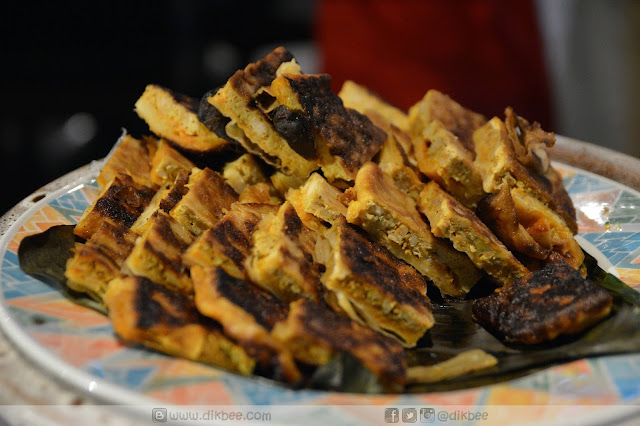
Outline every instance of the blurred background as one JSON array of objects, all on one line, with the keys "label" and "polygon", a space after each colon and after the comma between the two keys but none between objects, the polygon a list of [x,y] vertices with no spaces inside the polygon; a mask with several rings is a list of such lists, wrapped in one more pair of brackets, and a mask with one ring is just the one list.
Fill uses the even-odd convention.
[{"label": "blurred background", "polygon": [[365,85],[402,108],[407,108],[433,87],[447,93],[462,104],[489,116],[500,115],[507,104],[531,121],[539,121],[547,130],[640,156],[640,3],[633,0],[540,0],[509,2],[495,0],[441,1],[381,0],[269,0],[252,2],[191,0],[127,1],[118,0],[107,2],[4,2],[0,9],[0,28],[2,32],[0,138],[0,175],[5,189],[0,199],[0,215],[47,182],[106,154],[125,128],[137,137],[149,131],[132,109],[147,83],[155,83],[198,98],[208,90],[224,83],[231,74],[281,44],[291,50],[306,73],[330,72],[336,92],[346,77]]}]

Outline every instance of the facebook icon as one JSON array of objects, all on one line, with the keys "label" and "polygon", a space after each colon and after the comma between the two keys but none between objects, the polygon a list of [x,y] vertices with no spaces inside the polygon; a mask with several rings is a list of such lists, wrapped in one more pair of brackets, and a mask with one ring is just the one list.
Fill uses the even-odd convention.
[{"label": "facebook icon", "polygon": [[399,409],[397,408],[386,408],[385,411],[385,422],[388,423],[397,423],[399,420]]}]

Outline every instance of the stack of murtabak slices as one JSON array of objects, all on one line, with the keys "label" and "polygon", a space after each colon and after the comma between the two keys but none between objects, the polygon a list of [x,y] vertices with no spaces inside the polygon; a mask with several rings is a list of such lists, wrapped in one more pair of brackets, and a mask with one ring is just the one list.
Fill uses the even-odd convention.
[{"label": "stack of murtabak slices", "polygon": [[[112,150],[97,180],[103,191],[84,213],[74,231],[84,242],[78,243],[65,268],[69,286],[106,305],[116,333],[124,340],[139,343],[165,353],[207,363],[244,375],[257,374],[292,384],[303,383],[307,372],[346,351],[386,383],[401,386],[412,378],[404,355],[435,323],[426,289],[432,285],[437,297],[464,298],[475,285],[503,287],[474,308],[477,318],[509,340],[533,343],[581,330],[607,314],[612,303],[607,293],[557,290],[552,265],[575,289],[584,284],[583,253],[573,237],[576,230],[575,212],[558,174],[550,164],[546,150],[554,144],[554,137],[507,109],[505,120],[495,117],[489,121],[433,89],[406,114],[355,83],[347,82],[337,96],[330,90],[331,76],[303,74],[292,55],[282,46],[232,76],[223,87],[208,92],[200,101],[150,84],[136,103],[136,110],[155,136],[124,136]],[[474,363],[463,362],[462,373],[495,363],[494,357],[475,354]],[[520,315],[519,322],[508,318],[512,309]],[[553,300],[554,291],[563,293],[562,303]]]}]

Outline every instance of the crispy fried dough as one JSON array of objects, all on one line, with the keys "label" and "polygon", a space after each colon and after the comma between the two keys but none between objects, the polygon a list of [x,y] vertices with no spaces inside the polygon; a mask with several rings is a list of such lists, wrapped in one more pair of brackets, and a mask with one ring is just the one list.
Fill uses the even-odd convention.
[{"label": "crispy fried dough", "polygon": [[234,203],[228,213],[215,225],[202,233],[183,255],[183,260],[186,265],[220,266],[229,274],[235,277],[242,278],[246,277],[244,262],[251,251],[252,236],[262,217],[275,215],[279,207],[268,204],[250,204]]},{"label": "crispy fried dough", "polygon": [[238,71],[213,95],[208,98],[208,102],[218,109],[222,114],[231,120],[226,127],[227,134],[237,140],[248,152],[258,155],[266,162],[276,167],[288,175],[305,177],[318,167],[316,163],[305,158],[300,152],[307,148],[299,147],[293,142],[288,140],[275,129],[271,119],[257,106],[262,101],[258,97],[260,88],[267,86],[276,78],[276,74],[280,66],[286,63],[291,64],[284,68],[291,72],[295,62],[291,53],[282,47],[278,47],[257,62],[249,65],[243,70]]},{"label": "crispy fried dough", "polygon": [[164,140],[160,140],[158,147],[151,161],[151,168],[148,174],[152,183],[160,186],[174,183],[182,170],[188,174],[195,166],[192,162],[185,157],[172,147],[169,143]]},{"label": "crispy fried dough", "polygon": [[109,281],[119,276],[121,268],[125,260],[132,250],[138,235],[125,227],[114,225],[110,221],[105,221],[85,244],[79,244],[74,250],[74,254],[66,263],[65,275],[68,280],[67,285],[73,290],[88,294],[95,300],[102,303]]},{"label": "crispy fried dough", "polygon": [[554,252],[563,257],[566,262],[575,269],[581,269],[585,257],[581,248],[573,236],[572,232],[563,219],[550,208],[526,191],[520,188],[512,188],[511,193],[514,202],[514,206],[519,222],[539,245],[550,252]]},{"label": "crispy fried dough", "polygon": [[200,170],[196,169],[190,174],[188,186],[189,190],[173,208],[170,213],[178,222],[196,236],[205,230],[215,225],[229,209],[231,205],[238,200],[238,194],[228,185],[220,174],[208,168]]},{"label": "crispy fried dough", "polygon": [[541,260],[547,259],[550,255],[550,251],[540,246],[520,223],[518,219],[510,189],[505,185],[497,192],[489,195],[480,201],[476,210],[477,214],[482,220],[507,247],[530,258]]},{"label": "crispy fried dough", "polygon": [[86,239],[90,238],[104,222],[108,221],[114,225],[130,228],[152,199],[156,191],[149,187],[135,182],[129,175],[118,173],[101,192],[95,202],[84,211],[74,230],[74,234]]},{"label": "crispy fried dough", "polygon": [[259,224],[253,235],[253,245],[251,253],[245,262],[245,267],[251,281],[285,301],[289,302],[304,296],[315,301],[322,301],[319,266],[314,262],[315,244],[315,236],[312,231],[304,226],[290,202],[285,202],[279,209],[277,215],[264,217]]},{"label": "crispy fried dough", "polygon": [[399,258],[407,262],[432,281],[443,294],[458,297],[464,297],[481,276],[481,272],[473,264],[466,255],[455,250],[445,241],[437,239],[432,233],[416,209],[415,202],[407,195],[396,187],[390,177],[384,174],[375,163],[369,162],[360,169],[354,187],[357,199],[350,202],[347,213],[347,221],[362,227],[378,242]]},{"label": "crispy fried dough", "polygon": [[482,178],[475,166],[471,152],[466,149],[459,139],[438,120],[433,120],[424,128],[420,137],[413,137],[414,149],[420,171],[440,185],[467,207],[473,209],[485,194],[482,184]]},{"label": "crispy fried dough", "polygon": [[313,221],[308,216],[312,216],[325,222],[331,224],[336,224],[346,216],[347,208],[343,201],[344,196],[342,192],[327,182],[322,176],[317,173],[313,173],[301,187],[295,190],[290,190],[287,194],[287,200],[291,202],[302,221],[306,224]]},{"label": "crispy fried dough", "polygon": [[448,238],[456,249],[467,254],[474,264],[485,271],[501,285],[507,284],[529,272],[514,256],[508,249],[472,211],[465,207],[452,196],[447,193],[436,183],[432,181],[427,184],[421,194],[418,206],[421,212],[427,216],[433,233],[437,236],[443,238]]},{"label": "crispy fried dough", "polygon": [[219,322],[227,335],[244,347],[247,352],[257,363],[263,374],[276,379],[282,378],[289,383],[295,383],[300,380],[301,376],[290,351],[280,342],[269,334],[276,322],[283,320],[287,317],[289,306],[262,289],[244,280],[228,275],[222,268],[194,266],[191,270],[195,292],[195,303],[200,313]]},{"label": "crispy fried dough", "polygon": [[128,276],[112,280],[105,296],[105,301],[115,332],[124,340],[138,343],[167,354],[210,364],[244,375],[250,375],[254,372],[255,362],[243,348],[232,341],[224,335],[219,324],[199,314],[191,298],[174,292],[143,277]]},{"label": "crispy fried dough", "polygon": [[430,308],[430,301],[426,294],[426,280],[412,268],[381,247],[369,241],[345,222],[334,226],[325,235],[331,245],[331,257],[327,264],[327,268],[322,278],[322,284],[336,294],[339,306],[352,318],[371,328],[394,338],[406,347],[412,347],[425,332],[433,326],[434,321]]},{"label": "crispy fried dough", "polygon": [[124,262],[124,270],[130,274],[146,277],[155,282],[166,286],[172,290],[188,294],[193,292],[193,286],[182,259],[182,254],[193,241],[194,237],[172,217],[160,209],[153,216],[149,227],[137,242],[131,253]]},{"label": "crispy fried dough", "polygon": [[375,124],[386,132],[387,137],[380,151],[374,160],[378,164],[382,171],[391,177],[397,187],[409,195],[412,199],[417,200],[424,184],[421,180],[419,170],[415,165],[411,163],[409,155],[413,150],[413,144],[411,139],[407,133],[389,122],[383,117],[375,112],[370,112],[368,115]]},{"label": "crispy fried dough", "polygon": [[98,184],[103,188],[119,173],[129,175],[136,181],[147,186],[152,186],[149,178],[150,168],[150,160],[154,155],[155,147],[158,141],[147,139],[139,140],[126,133],[112,150],[106,162],[103,166],[97,179]]},{"label": "crispy fried dough", "polygon": [[257,159],[252,155],[247,153],[242,155],[237,159],[228,163],[224,166],[222,174],[228,184],[239,194],[240,194],[249,186],[262,182],[267,182],[267,178],[264,173]]},{"label": "crispy fried dough", "polygon": [[166,184],[158,190],[147,206],[131,227],[131,230],[141,235],[146,231],[152,222],[151,218],[158,210],[162,210],[168,213],[188,191],[187,185],[189,178],[189,172],[181,170],[176,177],[172,185]]},{"label": "crispy fried dough", "polygon": [[272,335],[290,349],[296,358],[308,364],[321,365],[327,363],[333,354],[339,352],[348,352],[358,359],[365,366],[385,382],[394,383],[398,385],[404,384],[406,371],[406,361],[402,346],[392,339],[375,332],[368,328],[362,326],[355,321],[329,310],[322,306],[306,299],[300,299],[291,303],[289,314],[286,320],[276,324],[272,331]]},{"label": "crispy fried dough", "polygon": [[229,146],[230,142],[208,129],[198,118],[199,100],[150,83],[135,104],[135,111],[148,125],[153,133],[174,143],[182,149],[189,152],[200,154],[218,151]]},{"label": "crispy fried dough", "polygon": [[[518,134],[522,134],[527,129],[518,127],[519,131],[515,130],[498,118],[494,117],[474,133],[477,156],[474,163],[482,176],[484,190],[488,193],[495,193],[504,185],[513,188],[517,187],[523,189],[560,215],[574,234],[577,230],[575,219],[575,211],[567,206],[568,196],[560,184],[559,177],[550,164],[544,171],[543,150],[544,143],[532,143],[537,153],[524,154],[525,149],[518,138]],[[519,156],[530,163],[522,163],[518,160]],[[537,169],[530,165],[535,163]],[[554,183],[550,181],[547,175],[552,179]],[[525,164],[530,164],[529,169]]]},{"label": "crispy fried dough", "polygon": [[436,90],[430,89],[421,100],[409,109],[410,131],[412,136],[420,138],[423,134],[424,129],[434,120],[440,121],[446,129],[455,135],[466,149],[475,157],[475,151],[473,135],[474,131],[483,125],[486,121],[485,117],[462,106],[448,96]]}]

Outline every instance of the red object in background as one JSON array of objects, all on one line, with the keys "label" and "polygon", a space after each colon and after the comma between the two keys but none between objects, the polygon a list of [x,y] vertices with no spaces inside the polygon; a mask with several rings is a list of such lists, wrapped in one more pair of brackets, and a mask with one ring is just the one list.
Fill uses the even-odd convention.
[{"label": "red object in background", "polygon": [[545,128],[552,129],[548,82],[543,58],[542,45],[533,1],[475,0],[462,1],[440,0],[320,0],[316,12],[315,28],[323,62],[322,69],[333,76],[333,87],[337,92],[345,80],[349,79],[366,86],[396,106],[406,109],[422,98],[426,91],[433,88],[449,95],[461,104],[490,118],[497,115],[503,119],[505,106],[512,106],[517,113],[532,122],[537,121]]}]

